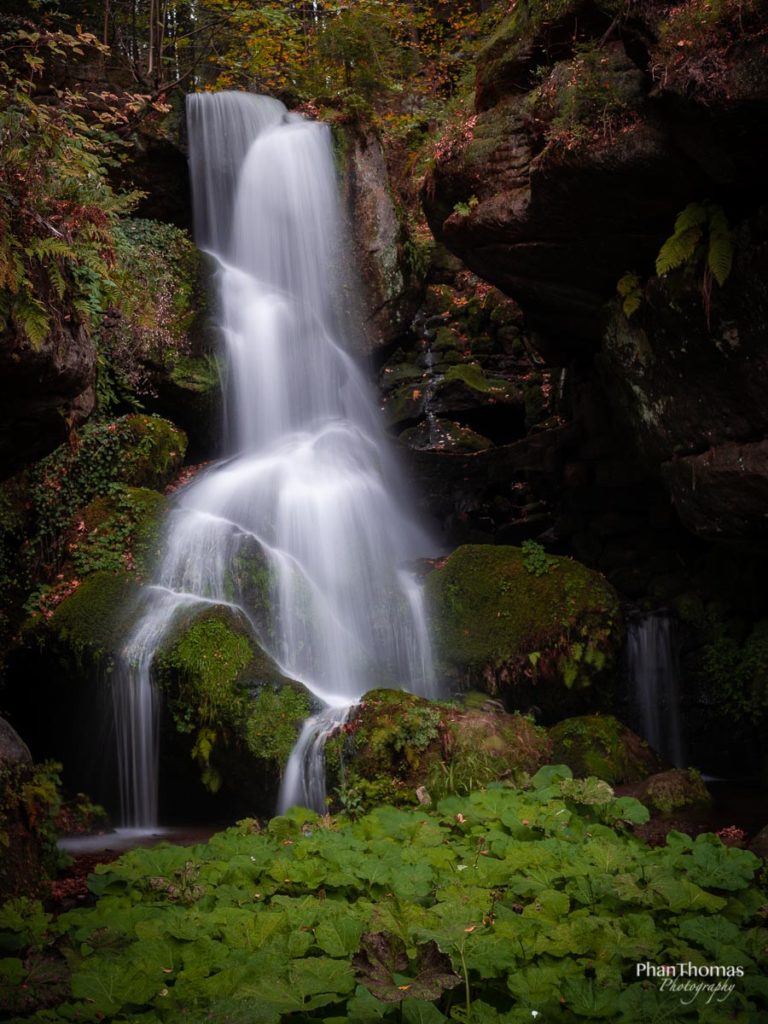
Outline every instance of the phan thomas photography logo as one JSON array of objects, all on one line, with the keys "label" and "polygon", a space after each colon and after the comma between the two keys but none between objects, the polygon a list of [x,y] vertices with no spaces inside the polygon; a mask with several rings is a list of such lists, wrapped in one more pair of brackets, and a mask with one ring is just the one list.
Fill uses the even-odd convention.
[{"label": "phan thomas photography logo", "polygon": [[744,977],[745,969],[740,966],[720,964],[697,965],[690,962],[658,965],[646,961],[636,963],[635,975],[638,980],[657,980],[660,991],[678,994],[681,1004],[689,1005],[701,997],[708,1003],[722,1003],[733,993],[736,986],[736,980]]}]

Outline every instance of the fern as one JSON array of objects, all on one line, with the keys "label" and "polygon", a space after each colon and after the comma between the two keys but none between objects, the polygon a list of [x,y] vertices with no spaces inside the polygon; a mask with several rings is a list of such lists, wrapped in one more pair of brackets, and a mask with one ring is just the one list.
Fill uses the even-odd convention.
[{"label": "fern", "polygon": [[11,315],[16,326],[20,328],[34,348],[39,348],[49,333],[50,327],[50,318],[46,309],[42,302],[25,289],[17,295],[11,309]]},{"label": "fern", "polygon": [[623,299],[622,308],[625,316],[629,319],[639,308],[641,304],[643,296],[641,282],[638,274],[632,272],[628,272],[617,282],[617,291],[619,295]]},{"label": "fern", "polygon": [[707,255],[707,265],[718,284],[722,287],[731,272],[734,252],[733,245],[733,236],[723,211],[715,206],[709,221],[710,234]]},{"label": "fern", "polygon": [[732,233],[723,209],[711,202],[689,204],[676,218],[674,234],[664,242],[656,259],[656,272],[659,277],[682,267],[696,268],[703,261],[705,277],[709,272],[721,288],[731,273],[734,250]]},{"label": "fern", "polygon": [[697,203],[693,203],[688,205],[677,217],[674,230],[676,235],[681,234],[690,228],[700,226],[706,224],[708,217],[707,210],[704,205]]},{"label": "fern", "polygon": [[658,276],[662,276],[672,270],[676,269],[693,260],[702,237],[702,229],[697,226],[691,226],[678,233],[677,231],[663,244],[656,259],[655,269]]}]

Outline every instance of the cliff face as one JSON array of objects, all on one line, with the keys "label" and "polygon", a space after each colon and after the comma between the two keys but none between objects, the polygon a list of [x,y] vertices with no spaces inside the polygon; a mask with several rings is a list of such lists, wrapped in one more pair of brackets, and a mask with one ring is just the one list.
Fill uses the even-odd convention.
[{"label": "cliff face", "polygon": [[[521,0],[478,57],[476,111],[458,140],[448,141],[424,189],[424,206],[433,231],[468,267],[518,300],[546,358],[578,367],[611,410],[613,429],[625,433],[642,469],[663,482],[684,525],[698,535],[743,538],[762,537],[768,472],[764,443],[768,430],[764,401],[768,372],[764,343],[768,310],[766,217],[762,170],[768,156],[768,140],[763,129],[768,111],[768,38],[758,3],[712,5],[693,0],[678,6],[652,0],[625,8],[579,0]],[[731,229],[728,245],[733,268],[721,288],[707,266],[707,232],[676,269],[660,279],[653,276],[654,262],[683,208],[708,202],[721,211]],[[627,316],[616,299],[617,282],[628,272],[636,273],[638,308]]]},{"label": "cliff face", "polygon": [[39,345],[34,345],[24,336],[11,330],[0,334],[0,479],[11,474],[26,464],[41,457],[63,442],[72,428],[85,421],[93,409],[96,353],[88,334],[82,326],[57,325]]}]

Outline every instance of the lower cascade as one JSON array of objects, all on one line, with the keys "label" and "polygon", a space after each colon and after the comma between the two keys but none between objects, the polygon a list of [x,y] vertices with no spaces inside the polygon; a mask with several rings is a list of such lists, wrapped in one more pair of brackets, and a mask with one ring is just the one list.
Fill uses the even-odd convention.
[{"label": "lower cascade", "polygon": [[662,612],[653,612],[628,623],[627,644],[630,697],[635,705],[639,731],[646,741],[676,767],[684,767],[685,761],[679,711],[679,675],[673,635],[673,620]]},{"label": "lower cascade", "polygon": [[[321,811],[325,806],[323,744],[361,695],[375,686],[393,686],[434,697],[435,684],[420,588],[404,566],[431,551],[430,540],[409,513],[407,499],[364,378],[346,349],[347,336],[342,309],[344,240],[328,126],[292,115],[275,99],[227,91],[188,97],[190,156],[197,241],[215,262],[216,314],[225,355],[226,415],[230,456],[200,474],[179,496],[166,528],[164,553],[153,583],[144,588],[139,614],[118,665],[115,700],[124,824],[147,829],[158,824],[158,709],[151,676],[153,658],[179,616],[200,605],[225,605],[240,615],[283,674],[303,684],[314,695],[319,712],[306,722],[286,770],[280,796],[281,810],[297,802]],[[252,579],[241,566],[262,564],[267,585],[266,614],[254,596]]]}]

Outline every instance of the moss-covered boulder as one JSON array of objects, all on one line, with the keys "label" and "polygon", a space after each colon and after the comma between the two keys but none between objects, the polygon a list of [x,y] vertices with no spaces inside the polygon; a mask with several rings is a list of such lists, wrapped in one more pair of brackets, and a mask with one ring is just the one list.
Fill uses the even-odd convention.
[{"label": "moss-covered boulder", "polygon": [[493,781],[518,778],[524,773],[533,773],[549,759],[550,745],[544,730],[527,717],[507,714],[486,697],[463,706],[460,702],[431,702],[403,691],[377,690],[367,693],[343,727],[326,744],[328,789],[342,808],[355,811],[383,802],[402,804],[428,802],[448,794],[463,794]]},{"label": "moss-covered boulder", "polygon": [[11,897],[44,895],[45,881],[54,874],[59,860],[56,845],[55,819],[61,805],[58,771],[61,766],[53,764],[34,764],[26,744],[8,722],[0,718],[0,873],[0,904]]},{"label": "moss-covered boulder", "polygon": [[223,786],[252,810],[268,811],[284,768],[304,720],[312,711],[312,697],[300,684],[285,677],[256,641],[246,620],[228,607],[221,606],[195,610],[178,619],[157,653],[153,675],[163,694],[168,726],[175,735],[174,747],[184,749],[198,768],[202,782],[210,792],[216,792]]},{"label": "moss-covered boulder", "polygon": [[169,421],[160,417],[134,414],[122,418],[118,426],[121,434],[122,448],[118,479],[126,484],[162,490],[182,466],[186,450],[187,442],[185,433]]},{"label": "moss-covered boulder", "polygon": [[622,642],[623,628],[617,595],[603,577],[573,559],[549,556],[539,545],[529,544],[524,547],[469,545],[458,548],[426,576],[425,588],[437,661],[441,676],[459,688],[477,688],[493,694],[503,692],[517,708],[539,707],[547,717],[562,717],[563,709],[593,706],[605,697],[605,685]]},{"label": "moss-covered boulder", "polygon": [[552,743],[554,762],[567,765],[578,779],[595,776],[613,785],[637,782],[658,771],[662,766],[658,754],[642,739],[611,715],[589,715],[565,719],[549,730],[549,737]]},{"label": "moss-covered boulder", "polygon": [[651,811],[666,816],[690,808],[706,806],[711,803],[711,796],[698,771],[693,768],[677,768],[658,773],[644,780],[640,786],[633,789],[632,795],[646,804]]}]

